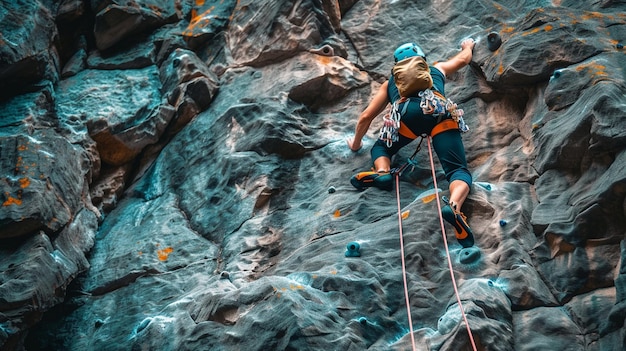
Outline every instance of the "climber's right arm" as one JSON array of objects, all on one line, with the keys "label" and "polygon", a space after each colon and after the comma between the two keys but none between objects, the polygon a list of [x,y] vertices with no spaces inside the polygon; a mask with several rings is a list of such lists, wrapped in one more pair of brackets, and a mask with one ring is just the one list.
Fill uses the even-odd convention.
[{"label": "climber's right arm", "polygon": [[434,66],[442,72],[446,76],[450,75],[462,68],[470,63],[473,55],[473,49],[475,45],[475,41],[470,38],[464,40],[461,44],[461,51],[453,57],[446,61],[437,62]]}]

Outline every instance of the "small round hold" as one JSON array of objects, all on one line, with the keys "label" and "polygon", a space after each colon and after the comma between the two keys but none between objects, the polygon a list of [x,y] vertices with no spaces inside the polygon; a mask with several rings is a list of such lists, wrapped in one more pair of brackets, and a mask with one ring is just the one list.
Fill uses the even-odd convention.
[{"label": "small round hold", "polygon": [[621,43],[617,43],[616,46],[616,48],[620,50],[624,48],[624,45]]},{"label": "small round hold", "polygon": [[501,43],[501,38],[499,34],[495,32],[492,32],[487,35],[487,46],[490,51],[494,51],[498,49],[500,46],[502,42]]},{"label": "small round hold", "polygon": [[506,226],[508,222],[506,220],[502,219],[499,221],[499,225],[502,227]]},{"label": "small round hold", "polygon": [[335,55],[333,47],[327,44],[319,48],[310,50],[310,52],[321,55],[326,56],[333,56]]},{"label": "small round hold", "polygon": [[358,320],[361,325],[367,325],[368,322],[366,318],[364,317],[360,317]]},{"label": "small round hold", "polygon": [[479,249],[475,247],[469,247],[467,248],[463,248],[459,253],[459,259],[460,263],[465,264],[473,264],[479,262],[479,261],[481,257],[481,253]]},{"label": "small round hold", "polygon": [[140,322],[140,323],[137,327],[135,331],[136,333],[140,333],[142,331],[146,328],[147,328],[150,323],[152,319],[150,318],[145,318],[144,320]]},{"label": "small round hold", "polygon": [[347,244],[347,251],[346,249],[345,256],[348,257],[360,257],[360,244],[357,242],[351,242]]},{"label": "small round hold", "polygon": [[230,276],[229,273],[230,272],[225,271],[221,272],[220,277],[220,278],[225,279],[229,279]]},{"label": "small round hold", "polygon": [[487,284],[489,285],[487,286],[493,287],[494,286],[494,282],[492,280],[488,280]]},{"label": "small round hold", "polygon": [[336,192],[336,188],[334,186],[330,186],[328,189],[328,193],[331,194]]}]

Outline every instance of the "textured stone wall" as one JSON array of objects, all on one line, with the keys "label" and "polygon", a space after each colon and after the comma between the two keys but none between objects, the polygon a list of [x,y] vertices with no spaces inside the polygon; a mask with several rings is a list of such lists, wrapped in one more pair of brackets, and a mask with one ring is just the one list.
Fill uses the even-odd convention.
[{"label": "textured stone wall", "polygon": [[[443,1],[308,0],[298,1],[32,0],[0,3],[0,350],[402,350],[434,350],[469,350],[473,348],[451,281],[444,241],[445,235],[462,306],[477,350],[621,350],[626,339],[626,273],[622,263],[626,257],[626,82],[626,4],[622,1]],[[371,168],[369,150],[383,121],[377,117],[359,152],[350,152],[344,140],[353,133],[357,117],[390,73],[394,47],[411,40],[422,45],[430,63],[453,56],[466,36],[477,40],[471,64],[447,79],[446,95],[463,107],[471,132],[462,135],[475,184],[463,208],[476,237],[476,246],[464,250],[456,241],[451,226],[441,229],[426,143],[410,168],[403,173],[398,186],[413,337],[410,333],[403,283],[396,193],[374,189],[358,192],[349,183],[350,175]],[[435,157],[438,194],[448,195],[446,179]],[[402,165],[415,149],[411,144],[394,159],[394,166]],[[345,255],[348,243],[359,242],[360,256]],[[489,35],[501,39],[496,48]]]}]

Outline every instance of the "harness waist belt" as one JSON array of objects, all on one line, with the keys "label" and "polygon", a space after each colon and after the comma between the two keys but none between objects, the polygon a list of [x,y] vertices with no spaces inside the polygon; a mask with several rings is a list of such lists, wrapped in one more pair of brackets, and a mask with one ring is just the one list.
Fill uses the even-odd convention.
[{"label": "harness waist belt", "polygon": [[401,121],[400,124],[400,126],[398,130],[398,133],[405,137],[413,140],[417,138],[418,136],[413,133],[406,125],[406,124]]},{"label": "harness waist belt", "polygon": [[432,130],[430,135],[433,137],[440,133],[450,130],[457,129],[458,131],[459,127],[459,126],[458,122],[457,122],[452,119],[445,119],[436,125]]},{"label": "harness waist belt", "polygon": [[[459,128],[459,123],[451,119],[445,119],[436,125],[432,130],[430,135],[433,137],[440,133],[450,130],[457,129]],[[414,133],[402,122],[400,122],[400,128],[398,129],[398,133],[407,138],[412,139],[416,139],[418,136]]]}]

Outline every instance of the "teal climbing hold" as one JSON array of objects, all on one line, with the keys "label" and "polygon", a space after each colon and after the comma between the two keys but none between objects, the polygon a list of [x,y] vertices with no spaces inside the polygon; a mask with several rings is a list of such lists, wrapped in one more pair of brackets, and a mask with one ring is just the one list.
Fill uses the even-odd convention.
[{"label": "teal climbing hold", "polygon": [[360,244],[357,242],[351,242],[347,244],[347,251],[346,249],[345,256],[348,257],[360,257]]},{"label": "teal climbing hold", "polygon": [[476,263],[479,261],[481,257],[481,253],[479,249],[475,247],[467,247],[469,248],[464,248],[459,251],[459,261],[464,264],[471,264]]}]

